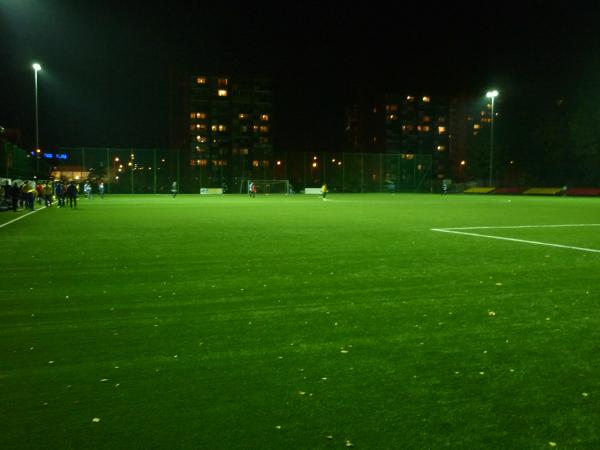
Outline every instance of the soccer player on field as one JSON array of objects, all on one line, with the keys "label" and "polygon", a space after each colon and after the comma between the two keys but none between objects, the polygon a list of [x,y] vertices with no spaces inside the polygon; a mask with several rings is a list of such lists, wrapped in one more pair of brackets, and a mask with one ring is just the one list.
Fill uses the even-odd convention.
[{"label": "soccer player on field", "polygon": [[322,199],[325,200],[328,189],[326,184],[324,183],[322,186],[321,190],[322,192]]}]

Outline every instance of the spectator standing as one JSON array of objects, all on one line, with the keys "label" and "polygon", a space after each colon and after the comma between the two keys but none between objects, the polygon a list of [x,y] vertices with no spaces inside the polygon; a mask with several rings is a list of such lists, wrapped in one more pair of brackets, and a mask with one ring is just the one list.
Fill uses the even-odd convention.
[{"label": "spectator standing", "polygon": [[14,212],[17,212],[18,208],[18,204],[21,197],[21,190],[16,181],[15,181],[11,189],[11,193],[12,207]]},{"label": "spectator standing", "polygon": [[101,180],[98,186],[99,194],[101,199],[105,198],[104,197],[104,184]]},{"label": "spectator standing", "polygon": [[60,208],[65,206],[65,187],[62,181],[60,180],[56,182],[55,187],[55,192],[58,202],[58,207]]},{"label": "spectator standing", "polygon": [[42,204],[42,200],[44,196],[43,191],[43,186],[41,182],[37,182],[39,183],[36,183],[35,188],[36,193],[35,196],[37,197],[38,203],[38,204]]},{"label": "spectator standing", "polygon": [[177,194],[177,182],[175,181],[173,181],[171,188],[171,192],[173,196],[173,198],[175,198]]},{"label": "spectator standing", "polygon": [[69,206],[72,208],[77,206],[77,189],[74,182],[71,181],[67,187],[66,191],[68,199],[69,199]]}]

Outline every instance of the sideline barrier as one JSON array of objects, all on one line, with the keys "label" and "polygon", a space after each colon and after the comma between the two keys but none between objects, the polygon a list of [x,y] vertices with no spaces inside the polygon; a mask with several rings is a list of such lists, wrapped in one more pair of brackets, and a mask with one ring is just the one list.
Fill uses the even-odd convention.
[{"label": "sideline barrier", "polygon": [[472,187],[465,190],[464,189],[464,193],[471,194],[488,194],[494,191],[496,189],[493,187]]},{"label": "sideline barrier", "polygon": [[600,188],[570,188],[565,192],[569,196],[600,196]]},{"label": "sideline barrier", "polygon": [[504,188],[499,188],[494,191],[494,195],[495,194],[516,195],[521,194],[524,192],[525,188],[511,187],[506,187]]},{"label": "sideline barrier", "polygon": [[305,188],[304,190],[304,194],[321,195],[322,193],[322,192],[321,188]]},{"label": "sideline barrier", "polygon": [[219,195],[223,194],[223,189],[221,188],[201,188],[200,190],[200,194],[204,195],[208,195],[215,194]]},{"label": "sideline barrier", "polygon": [[563,188],[531,188],[526,190],[522,193],[525,195],[556,195],[560,194],[564,192]]}]

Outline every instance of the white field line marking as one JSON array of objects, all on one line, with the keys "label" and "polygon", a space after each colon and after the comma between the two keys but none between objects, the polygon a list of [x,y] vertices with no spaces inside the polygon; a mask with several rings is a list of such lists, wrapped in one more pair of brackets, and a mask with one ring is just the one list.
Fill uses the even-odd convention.
[{"label": "white field line marking", "polygon": [[441,230],[466,230],[489,229],[511,229],[534,228],[549,228],[572,227],[579,227],[600,226],[600,224],[559,224],[557,225],[533,225],[511,226],[490,226],[468,227],[451,228],[435,229],[431,229],[436,231]]},{"label": "white field line marking", "polygon": [[21,216],[8,222],[1,225],[0,224],[0,228],[2,228],[8,225],[26,217],[30,215],[38,212],[48,207],[44,206],[42,207],[37,209]]},{"label": "white field line marking", "polygon": [[[458,231],[455,229],[436,229],[434,228],[430,230],[433,231],[448,233],[471,236],[502,240],[529,244],[562,248],[595,253],[600,253],[600,250],[587,248],[564,245],[537,241],[525,240],[520,239],[488,235]],[[524,226],[520,227],[483,227],[465,228],[468,229],[475,229],[508,228],[533,228],[536,226]],[[586,226],[582,224],[577,226]],[[598,224],[590,224],[596,226]]]}]

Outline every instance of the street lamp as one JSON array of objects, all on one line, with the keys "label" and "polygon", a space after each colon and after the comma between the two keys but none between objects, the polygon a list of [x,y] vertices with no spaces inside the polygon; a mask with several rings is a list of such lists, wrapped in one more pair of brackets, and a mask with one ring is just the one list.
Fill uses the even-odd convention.
[{"label": "street lamp", "polygon": [[490,140],[490,151],[489,174],[489,186],[492,187],[493,177],[493,157],[494,135],[494,100],[499,94],[498,90],[493,90],[486,93],[486,97],[491,99],[491,117]]},{"label": "street lamp", "polygon": [[39,127],[38,104],[38,73],[41,69],[41,65],[38,63],[33,63],[32,68],[34,69],[35,91],[35,116],[36,138],[36,150],[40,149],[39,148]]}]

